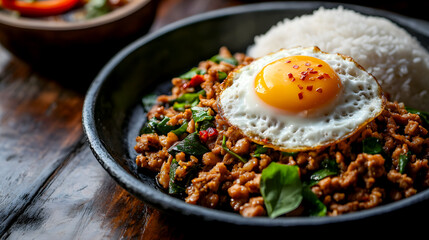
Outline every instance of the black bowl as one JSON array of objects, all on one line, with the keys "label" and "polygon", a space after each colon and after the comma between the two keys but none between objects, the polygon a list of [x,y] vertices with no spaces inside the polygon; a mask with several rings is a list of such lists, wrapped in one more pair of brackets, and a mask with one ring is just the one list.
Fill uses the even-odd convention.
[{"label": "black bowl", "polygon": [[[292,217],[271,219],[267,217],[245,218],[237,214],[188,204],[163,192],[158,186],[152,173],[138,171],[135,166],[135,153],[133,147],[140,128],[145,120],[145,113],[141,105],[141,97],[152,91],[167,93],[171,78],[180,74],[195,66],[201,61],[215,55],[221,46],[226,46],[233,52],[245,52],[247,47],[253,43],[254,36],[265,32],[274,24],[283,19],[310,13],[322,6],[329,8],[338,6],[338,4],[317,2],[278,2],[272,3],[254,4],[218,10],[194,16],[167,26],[158,31],[143,37],[133,43],[119,53],[106,65],[92,84],[87,94],[83,111],[83,121],[84,129],[93,152],[100,163],[113,178],[125,189],[150,205],[170,213],[175,213],[210,222],[225,223],[230,226],[261,227],[291,228],[340,225],[355,223],[376,223],[380,221],[395,221],[405,216],[409,217],[422,212],[420,205],[429,204],[429,189],[404,200],[367,210],[335,217]],[[428,49],[429,43],[429,24],[423,21],[409,18],[388,12],[353,5],[343,4],[345,8],[352,9],[364,14],[381,16],[392,20],[410,32]]]}]

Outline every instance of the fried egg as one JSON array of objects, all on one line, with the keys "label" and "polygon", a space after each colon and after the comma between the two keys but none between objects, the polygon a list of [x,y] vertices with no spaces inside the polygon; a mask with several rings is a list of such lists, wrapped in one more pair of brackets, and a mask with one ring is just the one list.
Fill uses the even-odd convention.
[{"label": "fried egg", "polygon": [[338,54],[323,53],[318,47],[305,48],[299,47],[291,49],[283,49],[279,51],[257,59],[248,65],[234,70],[222,84],[222,90],[219,96],[218,101],[221,116],[253,141],[278,150],[291,152],[315,149],[335,143],[350,136],[376,117],[382,112],[385,102],[380,86],[375,78],[349,57]]}]

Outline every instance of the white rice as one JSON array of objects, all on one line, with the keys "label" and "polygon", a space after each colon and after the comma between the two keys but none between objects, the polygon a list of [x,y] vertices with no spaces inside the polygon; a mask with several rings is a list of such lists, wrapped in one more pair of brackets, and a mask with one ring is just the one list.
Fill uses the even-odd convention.
[{"label": "white rice", "polygon": [[304,47],[317,46],[323,51],[331,53],[339,53],[350,56],[370,73],[376,77],[385,92],[391,94],[391,99],[403,102],[408,106],[422,110],[429,111],[429,53],[417,40],[404,30],[387,19],[379,17],[367,16],[340,7],[333,9],[327,9],[321,8],[315,11],[310,15],[305,15],[291,19],[285,19],[274,26],[265,34],[255,37],[255,44],[249,47],[247,54],[254,57],[259,57],[283,48],[288,48],[300,46]]}]

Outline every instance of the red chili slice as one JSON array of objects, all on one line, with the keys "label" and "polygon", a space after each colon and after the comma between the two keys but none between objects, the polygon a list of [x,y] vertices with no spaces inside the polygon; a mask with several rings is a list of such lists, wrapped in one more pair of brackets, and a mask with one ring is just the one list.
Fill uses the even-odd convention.
[{"label": "red chili slice", "polygon": [[208,138],[208,132],[205,130],[201,130],[199,133],[199,137],[202,142],[207,142]]},{"label": "red chili slice", "polygon": [[206,142],[211,138],[217,137],[218,133],[218,131],[214,128],[210,127],[205,130],[201,130],[199,133],[199,137],[201,141],[205,143]]},{"label": "red chili slice", "polygon": [[183,83],[183,88],[185,89],[191,87],[195,87],[199,85],[205,81],[203,75],[196,75],[190,79],[190,81],[184,84]]}]

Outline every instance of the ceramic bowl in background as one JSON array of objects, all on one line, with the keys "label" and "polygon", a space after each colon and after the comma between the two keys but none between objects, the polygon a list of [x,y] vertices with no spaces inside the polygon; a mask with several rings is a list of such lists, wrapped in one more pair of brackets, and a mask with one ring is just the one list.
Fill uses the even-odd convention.
[{"label": "ceramic bowl in background", "polygon": [[152,24],[156,11],[158,0],[133,0],[127,4],[104,15],[92,19],[68,22],[13,16],[4,11],[0,12],[0,43],[14,55],[28,63],[34,68],[47,75],[79,81],[81,78],[92,79],[104,64],[118,51],[126,45],[146,33]]}]

